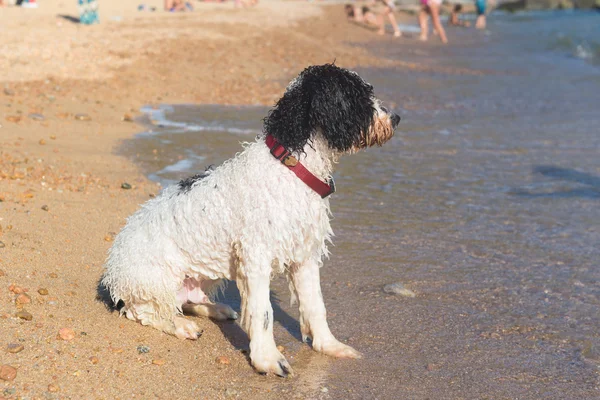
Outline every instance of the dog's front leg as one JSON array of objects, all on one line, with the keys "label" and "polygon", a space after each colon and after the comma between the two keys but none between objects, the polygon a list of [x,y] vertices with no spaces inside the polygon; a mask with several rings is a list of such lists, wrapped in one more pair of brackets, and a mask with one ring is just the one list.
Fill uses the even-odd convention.
[{"label": "dog's front leg", "polygon": [[250,355],[251,363],[259,373],[273,373],[279,376],[285,377],[292,374],[292,369],[283,355],[277,350],[273,334],[273,312],[269,297],[270,291],[270,271],[249,271],[245,273],[239,271],[236,281],[241,297],[242,325],[250,338]]},{"label": "dog's front leg", "polygon": [[300,265],[294,265],[291,270],[290,274],[292,282],[291,288],[299,301],[300,321],[302,335],[305,342],[308,336],[312,338],[312,345],[314,350],[332,356],[340,358],[360,358],[361,354],[351,347],[340,342],[334,337],[329,328],[326,318],[326,311],[320,286],[319,265],[316,261],[312,260]]}]

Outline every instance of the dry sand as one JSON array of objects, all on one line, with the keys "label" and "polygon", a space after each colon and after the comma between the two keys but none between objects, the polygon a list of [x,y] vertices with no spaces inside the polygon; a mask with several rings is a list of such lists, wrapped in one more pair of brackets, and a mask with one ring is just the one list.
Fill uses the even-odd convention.
[{"label": "dry sand", "polygon": [[[256,375],[242,350],[248,341],[235,324],[216,324],[207,320],[198,321],[205,331],[199,342],[183,341],[119,317],[97,299],[97,284],[111,239],[124,223],[124,219],[161,188],[146,179],[131,161],[112,154],[119,142],[142,129],[129,118],[135,118],[141,105],[159,103],[272,104],[281,94],[288,81],[307,65],[335,61],[340,65],[403,65],[397,61],[376,59],[364,49],[348,44],[369,40],[383,40],[398,44],[391,36],[381,37],[347,23],[340,10],[313,3],[262,1],[257,8],[240,10],[231,5],[197,4],[196,13],[137,12],[137,3],[114,0],[100,0],[101,25],[81,26],[70,21],[77,16],[76,1],[40,0],[40,9],[0,8],[0,300],[0,364],[16,369],[14,380],[0,380],[0,399],[27,398],[31,399],[64,398],[78,399],[157,398],[332,398],[320,387],[329,358],[314,354],[307,345],[288,355],[298,375],[286,380]],[[17,318],[18,311],[30,312],[31,320]],[[215,362],[218,356],[227,357],[228,365]],[[137,350],[140,345],[150,348],[147,354]],[[4,368],[5,378],[11,378],[11,368]],[[160,1],[152,0],[144,3],[160,7]],[[120,188],[127,181],[133,189]]]}]

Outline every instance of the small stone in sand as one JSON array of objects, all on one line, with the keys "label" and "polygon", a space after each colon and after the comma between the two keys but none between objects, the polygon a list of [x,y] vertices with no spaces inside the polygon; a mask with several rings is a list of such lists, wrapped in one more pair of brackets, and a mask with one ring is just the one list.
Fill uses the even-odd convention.
[{"label": "small stone in sand", "polygon": [[3,365],[1,366],[0,367],[0,379],[3,380],[7,381],[11,381],[15,379],[17,374],[17,370],[13,367],[9,365]]},{"label": "small stone in sand", "polygon": [[0,269],[0,277],[2,277],[6,275],[5,271]]},{"label": "small stone in sand", "polygon": [[130,184],[125,182],[126,183],[122,183],[121,188],[127,190],[131,189],[133,187]]},{"label": "small stone in sand", "polygon": [[5,246],[5,245],[1,240],[0,242],[0,248],[4,248]]},{"label": "small stone in sand", "polygon": [[40,139],[39,142],[40,145],[45,145],[46,143],[45,139]]},{"label": "small stone in sand", "polygon": [[230,360],[228,357],[224,356],[219,356],[215,359],[216,363],[224,365],[228,365],[230,364]]},{"label": "small stone in sand", "polygon": [[229,397],[233,397],[238,395],[240,393],[236,390],[231,388],[227,388],[225,392],[226,396]]},{"label": "small stone in sand", "polygon": [[55,273],[53,272],[49,274],[49,277],[52,278],[56,278],[59,276]]},{"label": "small stone in sand", "polygon": [[405,286],[401,283],[397,282],[398,283],[389,284],[384,286],[383,289],[384,292],[390,294],[397,294],[406,297],[415,297],[415,293],[412,291],[404,287]]},{"label": "small stone in sand", "polygon": [[4,89],[3,93],[7,96],[14,96],[15,92],[12,90],[8,88],[4,88]]},{"label": "small stone in sand", "polygon": [[28,320],[26,321],[31,321],[33,318],[32,314],[26,311],[20,311],[16,313],[15,312],[15,316],[21,319]]},{"label": "small stone in sand", "polygon": [[73,340],[75,337],[75,333],[72,329],[68,328],[63,328],[59,330],[59,332],[58,336],[61,340],[68,341]]},{"label": "small stone in sand", "polygon": [[50,138],[52,140],[56,140],[56,136],[55,135],[51,135]]},{"label": "small stone in sand", "polygon": [[143,345],[139,345],[137,348],[138,353],[142,354],[149,353],[150,351],[150,347],[148,346]]},{"label": "small stone in sand", "polygon": [[19,286],[12,284],[9,287],[9,291],[13,292],[15,294],[21,294],[26,292],[26,289],[23,288]]},{"label": "small stone in sand", "polygon": [[49,294],[48,290],[44,288],[40,288],[39,290],[38,288],[38,293],[43,296],[45,296]]},{"label": "small stone in sand", "polygon": [[31,297],[26,294],[22,293],[18,295],[15,300],[15,303],[19,305],[27,304],[31,303]]},{"label": "small stone in sand", "polygon": [[24,346],[20,344],[12,343],[7,345],[6,351],[10,353],[18,353],[24,350]]},{"label": "small stone in sand", "polygon": [[6,119],[9,122],[17,123],[21,121],[21,116],[7,116]]},{"label": "small stone in sand", "polygon": [[154,359],[152,362],[152,364],[160,366],[164,365],[166,362],[165,360],[161,359]]},{"label": "small stone in sand", "polygon": [[41,121],[45,120],[45,119],[44,115],[37,113],[32,113],[28,115],[29,118],[36,121]]},{"label": "small stone in sand", "polygon": [[133,122],[133,117],[129,114],[124,114],[123,118],[122,119],[123,121],[128,122]]},{"label": "small stone in sand", "polygon": [[279,345],[278,344],[277,349],[279,352],[284,352],[285,349],[284,346]]},{"label": "small stone in sand", "polygon": [[75,114],[74,118],[76,119],[74,120],[85,121],[91,121],[91,117],[89,115],[82,113],[77,113],[79,114]]},{"label": "small stone in sand", "polygon": [[49,207],[47,205],[43,205],[41,208],[42,210],[47,211],[49,210]]},{"label": "small stone in sand", "polygon": [[59,391],[59,387],[55,384],[52,384],[52,383],[48,385],[48,390],[49,392],[53,392],[54,393]]},{"label": "small stone in sand", "polygon": [[98,357],[94,356],[90,356],[92,357],[89,357],[89,361],[93,364],[98,364],[99,360]]}]

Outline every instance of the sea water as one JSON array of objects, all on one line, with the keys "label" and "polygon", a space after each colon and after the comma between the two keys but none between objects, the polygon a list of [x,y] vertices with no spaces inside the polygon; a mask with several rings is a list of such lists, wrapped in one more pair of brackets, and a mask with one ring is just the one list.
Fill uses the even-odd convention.
[{"label": "sea water", "polygon": [[[335,246],[322,271],[323,292],[334,334],[366,354],[360,362],[331,362],[314,369],[315,357],[298,341],[297,310],[289,306],[286,282],[275,279],[272,286],[276,299],[276,339],[297,356],[292,364],[305,374],[321,372],[319,382],[332,388],[329,398],[599,398],[598,369],[600,357],[600,14],[568,11],[490,15],[486,31],[448,27],[449,46],[420,43],[409,35],[394,44],[370,44],[370,51],[399,61],[399,67],[357,69],[384,101],[403,117],[395,137],[383,146],[343,158],[335,173],[338,190],[331,200]],[[166,185],[225,161],[241,149],[240,142],[253,140],[260,132],[268,107],[166,106],[145,107],[147,130],[124,145],[123,152],[139,161],[151,178]],[[397,283],[417,294],[410,299],[384,292],[382,287]]]}]

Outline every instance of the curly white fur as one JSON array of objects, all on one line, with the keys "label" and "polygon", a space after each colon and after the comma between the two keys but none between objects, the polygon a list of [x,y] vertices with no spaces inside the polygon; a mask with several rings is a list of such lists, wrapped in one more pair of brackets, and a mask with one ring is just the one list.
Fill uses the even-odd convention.
[{"label": "curly white fur", "polygon": [[[319,269],[327,253],[327,243],[333,235],[330,223],[329,198],[322,198],[272,155],[262,135],[254,142],[244,144],[243,151],[186,188],[176,185],[167,188],[130,217],[110,250],[102,283],[108,289],[115,304],[121,300],[124,304],[121,312],[129,318],[182,338],[196,339],[200,335],[196,323],[182,316],[182,311],[222,319],[237,319],[237,314],[228,306],[211,302],[208,296],[224,280],[236,280],[241,296],[242,325],[250,337],[250,356],[253,366],[260,372],[268,372],[283,376],[291,373],[291,368],[276,347],[273,335],[273,313],[269,298],[269,282],[274,273],[287,273],[293,298],[298,298],[303,338],[312,337],[314,350],[339,357],[359,357],[360,353],[336,340],[329,330],[319,280]],[[322,180],[330,178],[334,165],[341,153],[329,147],[324,134],[317,129],[302,150],[293,154],[315,175]],[[374,114],[372,126],[385,125],[386,133],[369,132],[370,136],[381,136],[376,141],[379,145],[394,133],[389,114],[373,99]],[[371,140],[360,140],[369,144]]]}]

